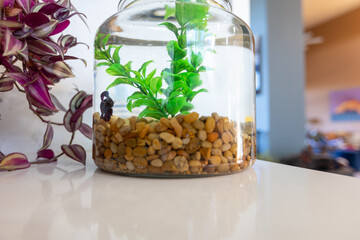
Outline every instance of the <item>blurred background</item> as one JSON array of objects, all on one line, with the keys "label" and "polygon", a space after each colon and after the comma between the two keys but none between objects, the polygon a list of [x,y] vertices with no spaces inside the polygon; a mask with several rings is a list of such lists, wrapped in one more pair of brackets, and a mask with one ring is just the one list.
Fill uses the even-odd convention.
[{"label": "blurred background", "polygon": [[[244,20],[252,29],[256,40],[257,116],[258,159],[262,159],[297,166],[354,176],[360,176],[360,83],[360,27],[360,0],[232,0],[233,12]],[[71,54],[85,58],[88,63],[86,69],[79,60],[70,63],[77,78],[64,80],[53,90],[63,104],[67,104],[75,92],[68,89],[78,88],[92,94],[93,74],[93,40],[98,26],[108,17],[116,13],[118,0],[89,1],[85,0],[72,0],[77,9],[87,16],[88,30],[79,18],[73,18],[72,23],[66,31],[89,45],[90,50],[80,45],[72,50]],[[27,153],[35,152],[42,141],[44,127],[27,108],[23,96],[15,91],[0,94],[0,111],[1,115],[0,128],[0,149],[6,153],[21,151]],[[56,130],[54,146],[65,143],[69,137],[68,132]],[[91,142],[79,135],[75,140],[85,146],[87,150],[91,151]],[[91,123],[91,112],[87,112],[85,123]]]}]

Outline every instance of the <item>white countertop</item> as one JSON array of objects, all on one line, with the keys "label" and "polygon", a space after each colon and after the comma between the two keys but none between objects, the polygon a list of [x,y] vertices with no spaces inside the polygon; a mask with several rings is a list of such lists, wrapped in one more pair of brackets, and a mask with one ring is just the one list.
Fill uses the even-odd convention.
[{"label": "white countertop", "polygon": [[296,168],[262,161],[257,161],[254,167],[242,173],[228,176],[196,179],[148,179],[125,177],[105,173],[97,169],[91,161],[86,168],[72,161],[62,159],[56,164],[38,165],[25,170],[0,173],[0,240],[22,239],[41,240],[69,239],[84,240],[96,239],[101,240],[113,239],[130,240],[219,240],[227,239],[296,240],[314,239],[318,240],[347,239],[360,239],[360,179]]}]

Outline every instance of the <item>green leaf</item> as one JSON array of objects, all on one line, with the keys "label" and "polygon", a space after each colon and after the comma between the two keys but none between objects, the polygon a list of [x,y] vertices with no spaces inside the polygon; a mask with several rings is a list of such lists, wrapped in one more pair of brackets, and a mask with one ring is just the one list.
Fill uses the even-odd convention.
[{"label": "green leaf", "polygon": [[183,107],[180,111],[183,112],[185,111],[188,112],[194,109],[194,105],[188,102],[186,102]]},{"label": "green leaf", "polygon": [[158,107],[153,100],[147,99],[139,99],[135,101],[132,104],[132,108],[134,108],[144,106],[149,107],[156,108]]},{"label": "green leaf", "polygon": [[170,100],[181,95],[181,92],[175,91],[171,92],[171,93],[168,98],[170,99],[168,100]]},{"label": "green leaf", "polygon": [[138,72],[141,72],[144,77],[146,76],[146,72],[147,66],[151,63],[155,61],[151,60],[149,61],[148,61],[143,64],[142,65]]},{"label": "green leaf", "polygon": [[107,90],[113,87],[117,86],[121,84],[125,84],[133,86],[132,82],[133,84],[133,82],[131,78],[118,78],[116,79],[108,86],[106,90]]},{"label": "green leaf", "polygon": [[132,105],[132,101],[134,100],[128,100],[127,105],[126,106],[129,112],[132,112],[132,108],[133,110]]},{"label": "green leaf", "polygon": [[114,76],[126,76],[126,68],[122,65],[118,63],[114,63],[116,64],[112,64],[106,71],[109,75]]},{"label": "green leaf", "polygon": [[191,24],[197,28],[201,29],[205,29],[207,25],[208,14],[209,6],[205,0],[203,1],[196,1],[199,3],[187,2],[189,1],[183,2],[177,2],[176,4],[176,8],[175,15],[177,20],[182,27],[183,27],[189,23],[190,24]]},{"label": "green leaf", "polygon": [[143,77],[141,75],[138,71],[130,70],[130,72],[134,73],[139,80],[143,79]]},{"label": "green leaf", "polygon": [[162,86],[162,78],[160,77],[154,77],[156,78],[152,78],[150,81],[150,90],[155,94],[157,94],[161,88]]},{"label": "green leaf", "polygon": [[149,97],[145,95],[141,92],[137,91],[135,92],[130,96],[127,98],[127,101],[140,99],[144,98],[148,98]]},{"label": "green leaf", "polygon": [[186,76],[186,82],[190,89],[194,90],[196,88],[202,85],[203,82],[200,79],[200,74],[196,73],[187,73]]},{"label": "green leaf", "polygon": [[169,55],[173,61],[176,61],[183,58],[187,55],[186,50],[181,49],[177,41],[170,41],[167,45],[167,50]]},{"label": "green leaf", "polygon": [[163,117],[168,117],[165,115],[160,111],[155,109],[147,108],[145,109],[139,114],[138,118],[148,117],[152,117],[156,119],[159,119]]},{"label": "green leaf", "polygon": [[98,60],[108,60],[107,57],[106,53],[98,50],[95,50],[95,59]]},{"label": "green leaf", "polygon": [[149,89],[150,85],[150,82],[152,78],[153,78],[156,73],[156,69],[154,69],[145,79],[145,84]]},{"label": "green leaf", "polygon": [[179,59],[181,60],[174,61],[171,63],[171,67],[172,73],[177,74],[185,70],[189,72],[194,72],[195,70],[190,64],[187,59]]},{"label": "green leaf", "polygon": [[174,33],[177,38],[178,38],[179,34],[178,33],[178,28],[173,24],[169,22],[165,22],[161,24],[158,25],[162,25],[166,27],[168,28],[166,29],[168,29]]},{"label": "green leaf", "polygon": [[120,63],[120,58],[119,53],[120,49],[124,46],[122,45],[118,47],[117,46],[114,52],[112,57],[115,63]]},{"label": "green leaf", "polygon": [[180,80],[180,79],[179,75],[175,74],[172,73],[171,69],[167,68],[163,70],[161,74],[162,77],[169,86],[173,85],[174,81],[176,81]]},{"label": "green leaf", "polygon": [[186,98],[184,97],[176,97],[171,100],[166,104],[166,108],[168,112],[169,113],[173,116],[175,116],[183,107],[186,102]]},{"label": "green leaf", "polygon": [[203,58],[201,53],[195,54],[193,51],[191,54],[191,64],[194,68],[198,68],[202,63],[204,59]]},{"label": "green leaf", "polygon": [[183,49],[187,48],[187,34],[185,33],[181,35],[178,37],[178,42],[179,46]]},{"label": "green leaf", "polygon": [[132,61],[130,61],[123,66],[125,67],[127,76],[130,76],[131,69]]},{"label": "green leaf", "polygon": [[111,35],[109,34],[107,35],[102,39],[101,44],[102,48],[105,49],[105,45],[106,45]]},{"label": "green leaf", "polygon": [[201,90],[192,93],[191,96],[188,97],[188,101],[192,101],[194,98],[196,96],[200,93],[204,92],[204,93],[209,91],[205,89],[199,89]]},{"label": "green leaf", "polygon": [[96,67],[105,66],[110,66],[113,64],[109,62],[100,62],[102,63],[98,63],[96,66]]},{"label": "green leaf", "polygon": [[164,18],[165,20],[169,18],[170,17],[174,17],[175,15],[175,10],[176,12],[175,8],[173,8],[167,5],[165,5],[165,14]]}]

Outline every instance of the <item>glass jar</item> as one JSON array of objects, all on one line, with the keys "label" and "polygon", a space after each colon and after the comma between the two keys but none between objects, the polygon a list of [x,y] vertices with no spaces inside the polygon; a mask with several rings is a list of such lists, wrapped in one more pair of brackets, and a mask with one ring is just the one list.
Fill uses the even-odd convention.
[{"label": "glass jar", "polygon": [[96,165],[103,170],[124,175],[154,177],[192,177],[222,175],[239,172],[253,165],[256,157],[254,42],[251,30],[241,19],[231,13],[231,4],[226,0],[217,1],[201,0],[124,0],[119,3],[118,13],[110,17],[100,27],[95,38],[95,79],[93,129],[93,158]]}]

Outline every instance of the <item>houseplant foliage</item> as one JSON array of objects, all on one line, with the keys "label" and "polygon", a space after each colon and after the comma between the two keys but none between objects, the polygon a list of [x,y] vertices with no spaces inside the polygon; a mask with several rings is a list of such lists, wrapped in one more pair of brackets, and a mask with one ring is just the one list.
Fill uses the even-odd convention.
[{"label": "houseplant foliage", "polygon": [[[66,109],[51,92],[52,87],[59,83],[62,79],[75,77],[66,61],[80,59],[66,54],[69,49],[79,44],[76,38],[70,35],[59,35],[70,25],[70,18],[76,15],[83,15],[76,11],[69,0],[0,0],[0,92],[15,90],[22,92],[27,100],[30,110],[43,122],[47,124],[43,139],[43,144],[37,153],[37,160],[32,164],[56,161],[60,156],[65,155],[84,164],[86,159],[86,154],[83,147],[73,143],[74,136],[78,130],[87,137],[91,139],[91,127],[82,122],[82,114],[92,106],[92,96],[78,90]],[[25,155],[20,153],[5,154],[0,152],[0,170],[11,170],[29,167],[30,163]],[[50,147],[54,134],[53,125],[62,126],[72,134],[69,143],[61,146],[61,152],[57,155]],[[49,120],[48,117],[60,112],[64,113],[63,122],[58,123]],[[85,60],[81,59],[86,66]]]}]

